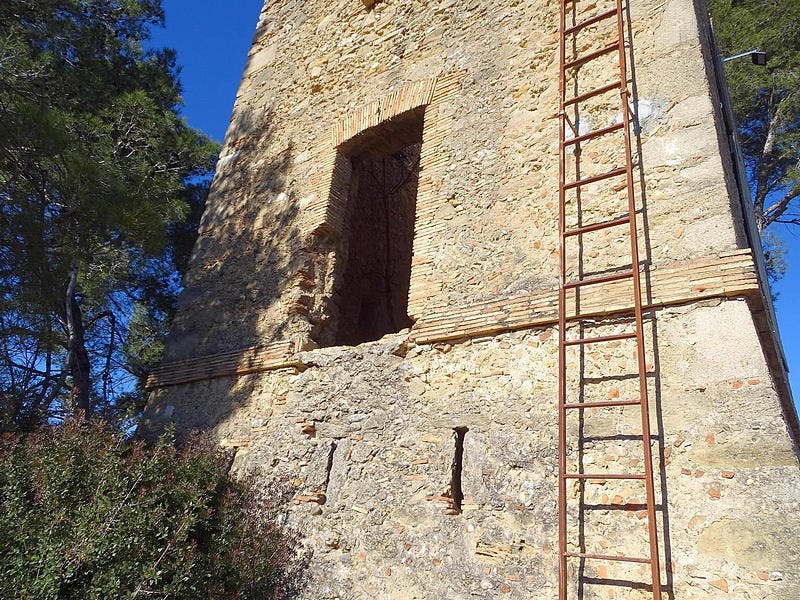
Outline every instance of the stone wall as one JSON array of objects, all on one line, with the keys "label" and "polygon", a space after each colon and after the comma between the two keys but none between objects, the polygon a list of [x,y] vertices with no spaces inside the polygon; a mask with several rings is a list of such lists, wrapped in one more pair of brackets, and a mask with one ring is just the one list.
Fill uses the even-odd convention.
[{"label": "stone wall", "polygon": [[[236,453],[235,468],[289,484],[297,492],[287,515],[312,552],[307,598],[555,598],[557,583],[557,361],[554,303],[558,272],[558,7],[544,1],[385,1],[368,8],[361,0],[267,1],[258,26],[163,366],[153,377],[147,427],[209,428]],[[703,7],[688,0],[634,1],[630,10],[637,123],[639,225],[645,284],[648,364],[663,582],[673,598],[795,598],[800,596],[800,555],[793,544],[800,536],[800,472],[780,400],[764,351],[772,351],[753,315],[764,303],[740,220],[709,78]],[[346,277],[353,249],[370,232],[370,221],[354,217],[352,200],[356,156],[389,156],[419,141],[408,115],[424,113],[408,306],[412,327],[359,346],[336,346],[346,297],[369,288]],[[647,555],[643,490],[637,482],[593,481],[570,489],[571,546],[582,540],[588,552]],[[569,427],[592,443],[570,448],[570,467],[597,472],[642,469],[637,408],[591,409]],[[588,347],[569,356],[580,367],[569,384],[585,400],[626,397],[634,392],[629,379],[600,377],[606,364],[624,375],[636,372],[635,345],[620,341]],[[576,561],[570,577],[586,598],[647,598],[648,572],[639,566]],[[609,229],[587,238],[581,255],[567,256],[570,268],[608,268],[628,253],[626,237]],[[583,310],[602,316],[631,304],[616,283],[579,299]],[[581,133],[610,125],[618,118],[619,98],[600,98],[581,119]],[[621,158],[614,140],[584,145],[583,153],[608,170]],[[612,192],[582,215],[589,221],[617,215],[619,198]],[[595,86],[614,77],[611,60],[585,74]],[[625,322],[605,317],[596,328],[603,333],[622,332]],[[600,27],[588,31],[583,52],[607,33]],[[413,192],[400,190],[395,208],[413,201]]]},{"label": "stone wall", "polygon": [[[546,2],[385,2],[368,11],[355,0],[348,2],[274,2],[265,7],[231,121],[211,201],[203,222],[168,359],[194,354],[208,354],[269,339],[308,338],[313,327],[327,318],[325,285],[303,289],[308,272],[316,283],[333,277],[343,200],[332,195],[338,144],[406,109],[426,106],[410,304],[413,318],[421,318],[432,309],[458,306],[555,285],[557,269],[557,92],[557,11]],[[740,243],[725,185],[707,80],[691,3],[636,2],[632,7],[636,84],[641,115],[647,233],[644,238],[652,265],[719,253]],[[617,118],[619,99],[598,104],[583,126],[597,128]],[[603,261],[625,245],[608,233],[596,235]],[[620,157],[599,141],[586,149],[608,154],[607,161]],[[612,61],[596,77],[614,77]],[[618,209],[609,202],[606,213]]]}]

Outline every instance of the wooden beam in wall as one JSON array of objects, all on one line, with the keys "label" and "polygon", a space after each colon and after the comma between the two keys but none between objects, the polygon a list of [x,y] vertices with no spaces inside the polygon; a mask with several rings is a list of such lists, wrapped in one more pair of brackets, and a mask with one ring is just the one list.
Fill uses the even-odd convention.
[{"label": "wooden beam in wall", "polygon": [[[649,288],[643,291],[644,310],[706,299],[729,297],[747,297],[757,304],[763,304],[754,262],[750,249],[723,252],[716,256],[673,263],[646,272]],[[416,323],[410,336],[418,345],[479,337],[510,331],[553,326],[557,321],[557,288],[551,288],[432,312]],[[284,368],[303,367],[298,355],[299,348],[297,342],[286,340],[270,344],[217,354],[164,363],[152,371],[147,381],[148,390],[223,377],[236,376]],[[586,316],[605,317],[630,310],[630,282],[617,282],[598,287],[590,293],[583,292],[581,299],[581,314]],[[575,294],[567,302],[568,314],[574,314]]]}]

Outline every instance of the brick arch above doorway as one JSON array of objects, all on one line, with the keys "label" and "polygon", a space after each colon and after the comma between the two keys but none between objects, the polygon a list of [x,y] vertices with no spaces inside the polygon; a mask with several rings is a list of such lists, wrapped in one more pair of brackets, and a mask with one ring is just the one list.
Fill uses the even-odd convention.
[{"label": "brick arch above doorway", "polygon": [[[343,115],[332,124],[328,134],[316,144],[313,159],[319,167],[311,176],[311,192],[301,203],[301,220],[309,263],[302,268],[305,273],[314,272],[316,293],[331,293],[331,284],[325,282],[334,268],[330,261],[319,258],[322,254],[329,253],[331,241],[339,238],[345,229],[344,221],[347,203],[347,180],[353,175],[347,154],[356,142],[372,129],[402,120],[407,115],[416,110],[424,110],[424,126],[420,156],[421,173],[418,184],[408,304],[408,314],[414,320],[423,314],[429,301],[439,293],[440,286],[433,277],[432,245],[436,236],[434,214],[447,199],[436,184],[445,178],[448,161],[446,142],[450,134],[453,119],[451,111],[443,110],[461,91],[462,73],[451,73],[426,80],[408,83]],[[309,288],[308,276],[297,278]],[[300,313],[306,313],[306,308],[298,307]],[[319,307],[320,303],[313,299],[312,304]]]}]

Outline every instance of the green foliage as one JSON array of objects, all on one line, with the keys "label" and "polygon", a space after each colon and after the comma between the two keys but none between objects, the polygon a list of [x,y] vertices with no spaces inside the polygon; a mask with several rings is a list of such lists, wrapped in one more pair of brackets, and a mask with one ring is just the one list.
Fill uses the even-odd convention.
[{"label": "green foliage", "polygon": [[756,66],[745,58],[724,63],[739,127],[740,138],[753,193],[757,224],[762,231],[774,222],[800,224],[797,200],[800,195],[800,0],[710,0],[709,4],[719,45],[723,56],[731,56],[757,48],[766,51],[769,57],[767,68]]},{"label": "green foliage", "polygon": [[67,414],[76,407],[111,417],[141,408],[144,363],[151,364],[161,341],[155,341],[146,357],[124,351],[131,326],[163,335],[180,287],[179,267],[185,266],[186,249],[196,232],[198,198],[201,207],[218,145],[188,126],[178,113],[181,100],[174,53],[168,50],[144,51],[150,28],[164,20],[160,0],[3,0],[0,4],[0,429],[16,429]]},{"label": "green foliage", "polygon": [[62,427],[43,429],[21,437],[6,435],[0,442],[0,597],[9,600],[156,598],[175,600],[279,598],[290,548],[274,525],[275,509],[247,482],[235,482],[226,475],[225,459],[196,443],[179,452],[164,440],[150,448],[141,442],[130,442],[98,421],[83,425],[71,420]]},{"label": "green foliage", "polygon": [[[766,265],[771,284],[774,284],[784,276],[788,267],[787,258],[789,251],[784,240],[773,231],[769,230],[762,234],[762,243],[764,250]],[[777,299],[778,295],[773,289],[772,295],[774,299]]]}]

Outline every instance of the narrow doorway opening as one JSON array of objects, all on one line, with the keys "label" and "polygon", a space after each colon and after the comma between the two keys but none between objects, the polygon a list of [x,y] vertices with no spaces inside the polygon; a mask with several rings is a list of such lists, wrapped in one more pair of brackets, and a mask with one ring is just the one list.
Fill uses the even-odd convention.
[{"label": "narrow doorway opening", "polygon": [[334,344],[339,345],[357,345],[409,327],[413,324],[408,314],[408,301],[424,116],[424,107],[401,114],[367,130],[345,143],[338,150],[350,160],[351,170],[346,192],[347,203],[340,251],[337,280],[333,296],[338,314]]}]

